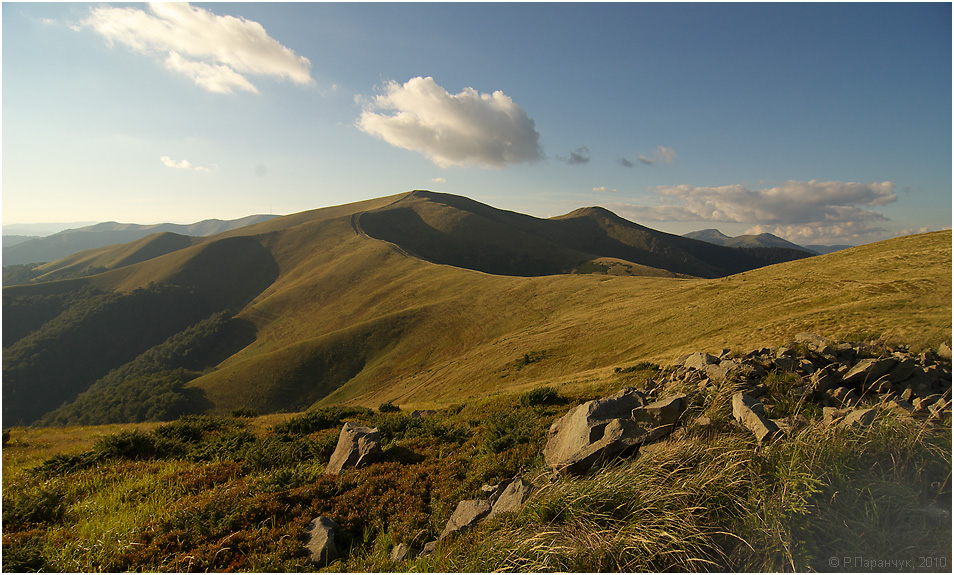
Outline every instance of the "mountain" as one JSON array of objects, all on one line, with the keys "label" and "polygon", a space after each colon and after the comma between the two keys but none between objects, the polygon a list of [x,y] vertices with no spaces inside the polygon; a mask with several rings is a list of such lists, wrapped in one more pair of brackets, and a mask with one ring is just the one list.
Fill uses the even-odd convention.
[{"label": "mountain", "polygon": [[78,228],[96,224],[98,222],[87,221],[83,222],[57,222],[22,224],[7,224],[2,226],[2,232],[4,236],[9,235],[25,235],[43,237],[65,230]]},{"label": "mountain", "polygon": [[771,247],[784,248],[807,251],[813,254],[821,253],[788,241],[769,233],[742,235],[734,237],[727,236],[717,229],[706,229],[685,234],[682,236],[723,246],[752,248],[763,247]]},{"label": "mountain", "polygon": [[850,248],[855,246],[847,245],[823,245],[811,244],[803,246],[805,249],[810,250],[818,254],[826,254]]},{"label": "mountain", "polygon": [[3,266],[55,261],[81,251],[137,240],[158,232],[168,232],[188,236],[207,236],[242,227],[277,217],[270,215],[254,215],[238,219],[225,221],[213,219],[185,225],[168,223],[151,225],[125,224],[114,222],[99,223],[75,229],[68,229],[48,236],[10,245],[4,238],[3,254]]},{"label": "mountain", "polygon": [[262,413],[300,411],[316,405],[343,404],[376,406],[385,401],[418,407],[446,405],[500,390],[587,381],[622,364],[640,361],[666,362],[690,350],[769,345],[806,330],[841,338],[858,330],[935,344],[951,336],[951,232],[923,234],[811,258],[793,250],[728,248],[647,229],[601,208],[584,208],[559,217],[542,219],[498,209],[458,196],[417,191],[289,215],[203,238],[160,233],[131,243],[84,252],[42,267],[41,281],[3,288],[3,407],[5,422],[90,423],[171,418],[186,412],[223,414],[244,406]]},{"label": "mountain", "polygon": [[28,241],[41,238],[39,236],[17,235],[3,235],[2,242],[4,246],[12,246],[24,243]]}]

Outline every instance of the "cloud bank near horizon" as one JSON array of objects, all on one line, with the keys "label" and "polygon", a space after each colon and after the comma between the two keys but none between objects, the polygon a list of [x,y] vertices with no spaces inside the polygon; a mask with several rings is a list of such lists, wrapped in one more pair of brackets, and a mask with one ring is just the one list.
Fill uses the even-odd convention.
[{"label": "cloud bank near horizon", "polygon": [[512,99],[499,90],[487,95],[468,87],[457,94],[451,94],[429,77],[415,77],[402,84],[392,81],[385,86],[384,92],[365,105],[356,125],[362,131],[385,141],[393,146],[421,153],[439,167],[475,165],[486,168],[499,169],[508,165],[541,160],[543,156],[534,122]]},{"label": "cloud bank near horizon", "polygon": [[679,186],[659,186],[651,190],[664,204],[655,206],[618,204],[617,209],[642,221],[718,222],[749,225],[748,233],[771,233],[795,242],[824,243],[867,243],[881,238],[887,230],[879,224],[889,220],[875,209],[898,201],[891,181],[873,183],[805,181],[789,180],[771,188],[754,189],[740,184],[716,187]]},{"label": "cloud bank near horizon", "polygon": [[79,26],[90,28],[103,37],[110,46],[120,44],[133,51],[155,57],[166,69],[190,79],[199,87],[213,93],[230,94],[236,90],[259,94],[258,89],[245,75],[269,76],[288,79],[299,85],[309,85],[315,83],[310,74],[310,61],[269,36],[262,25],[256,22],[231,16],[218,16],[207,10],[184,3],[150,3],[147,11],[131,7],[124,8],[107,6],[95,7]]}]

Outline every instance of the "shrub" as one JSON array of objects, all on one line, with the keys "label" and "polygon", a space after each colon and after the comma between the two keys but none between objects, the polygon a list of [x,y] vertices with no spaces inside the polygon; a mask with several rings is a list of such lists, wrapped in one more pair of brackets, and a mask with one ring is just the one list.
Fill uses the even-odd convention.
[{"label": "shrub", "polygon": [[548,386],[544,386],[529,391],[523,394],[519,398],[520,405],[528,407],[540,405],[547,405],[560,403],[562,399],[554,388]]},{"label": "shrub", "polygon": [[390,400],[381,404],[378,408],[379,413],[399,412],[401,411],[400,407],[394,405]]},{"label": "shrub", "polygon": [[232,410],[230,416],[238,418],[253,418],[258,416],[258,412],[253,409],[244,407]]},{"label": "shrub", "polygon": [[124,431],[114,435],[105,436],[97,440],[93,449],[94,453],[104,458],[114,458],[132,460],[145,460],[165,456],[175,449],[175,443],[165,440],[155,435],[136,430],[132,431]]},{"label": "shrub", "polygon": [[34,492],[21,495],[17,497],[3,497],[2,518],[4,531],[21,529],[23,526],[57,522],[62,518],[64,513],[63,492],[59,489],[42,487]]},{"label": "shrub", "polygon": [[368,408],[335,406],[318,409],[295,416],[272,427],[276,433],[288,435],[307,435],[315,432],[340,426],[345,418],[362,417],[371,417],[374,412]]}]

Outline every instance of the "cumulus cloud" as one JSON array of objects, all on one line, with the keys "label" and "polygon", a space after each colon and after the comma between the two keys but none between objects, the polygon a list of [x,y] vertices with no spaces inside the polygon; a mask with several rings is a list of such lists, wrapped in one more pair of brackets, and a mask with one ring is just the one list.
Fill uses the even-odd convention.
[{"label": "cumulus cloud", "polygon": [[568,157],[558,156],[558,159],[570,165],[582,165],[590,162],[590,153],[588,147],[584,145],[574,151],[572,151]]},{"label": "cumulus cloud", "polygon": [[184,3],[154,3],[148,5],[148,11],[133,7],[119,7],[103,6],[94,8],[81,24],[103,36],[110,46],[120,44],[134,51],[156,57],[168,70],[184,75],[205,90],[218,93],[230,93],[236,90],[259,93],[246,75],[269,76],[288,79],[299,85],[308,85],[314,82],[310,75],[310,61],[270,37],[260,23],[230,16],[218,16],[207,10]]},{"label": "cumulus cloud", "polygon": [[777,186],[757,190],[743,185],[712,187],[699,187],[686,185],[657,187],[653,190],[663,203],[656,206],[623,205],[624,210],[638,219],[656,221],[691,221],[753,224],[752,230],[762,230],[794,241],[821,240],[843,243],[862,243],[861,238],[873,237],[886,232],[880,224],[889,220],[875,209],[897,201],[893,182],[860,183],[852,182],[825,182],[812,180],[808,181],[787,181]]},{"label": "cumulus cloud", "polygon": [[162,156],[159,161],[169,168],[206,172],[211,172],[212,170],[208,167],[192,165],[189,161],[184,159],[179,161],[175,161],[168,156]]},{"label": "cumulus cloud", "polygon": [[472,165],[498,169],[510,164],[535,161],[543,158],[534,121],[503,92],[479,93],[472,88],[466,88],[458,94],[450,94],[430,77],[414,77],[404,84],[389,82],[383,92],[365,105],[356,126],[366,133],[380,138],[394,146],[422,153],[439,167]]}]

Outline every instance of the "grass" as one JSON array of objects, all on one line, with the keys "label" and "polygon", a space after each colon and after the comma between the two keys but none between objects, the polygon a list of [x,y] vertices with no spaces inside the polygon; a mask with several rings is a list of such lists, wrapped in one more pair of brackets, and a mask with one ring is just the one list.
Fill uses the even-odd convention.
[{"label": "grass", "polygon": [[[692,393],[682,428],[671,438],[585,478],[550,479],[540,454],[550,423],[576,404],[602,395],[630,371],[580,389],[499,395],[415,419],[400,411],[331,408],[290,416],[186,418],[166,425],[74,429],[75,441],[51,448],[57,429],[12,430],[12,441],[4,450],[3,500],[4,569],[68,571],[313,571],[302,548],[304,528],[319,513],[334,518],[345,529],[338,541],[346,556],[325,570],[478,572],[807,571],[853,570],[852,564],[833,569],[831,561],[892,559],[915,562],[924,556],[951,563],[951,417],[939,424],[899,417],[880,407],[876,425],[868,429],[827,427],[817,417],[776,441],[761,445],[731,422],[730,392]],[[438,535],[459,500],[479,497],[481,484],[503,481],[520,472],[535,488],[519,512],[498,515],[464,536],[442,541],[434,555],[391,564],[390,546],[404,542],[418,548]],[[366,469],[326,477],[322,472],[342,421],[355,418],[381,430],[385,459]],[[37,474],[36,468],[59,450],[71,455],[101,454],[93,465]],[[769,375],[766,409],[791,385],[789,374]],[[703,412],[716,421],[719,433],[698,433],[686,424]],[[178,441],[180,450],[155,450],[162,442]],[[656,366],[646,366],[643,376],[657,373]],[[681,392],[674,385],[660,393]]]}]

